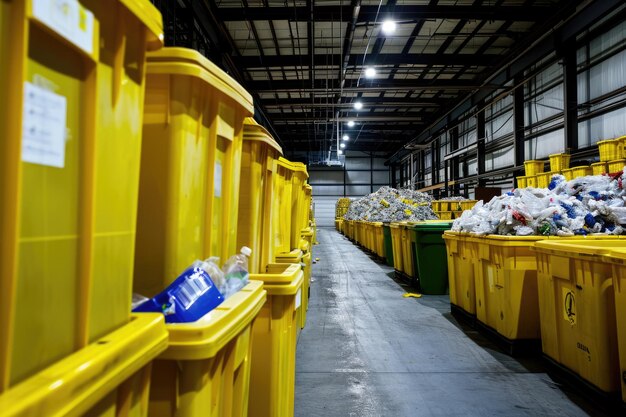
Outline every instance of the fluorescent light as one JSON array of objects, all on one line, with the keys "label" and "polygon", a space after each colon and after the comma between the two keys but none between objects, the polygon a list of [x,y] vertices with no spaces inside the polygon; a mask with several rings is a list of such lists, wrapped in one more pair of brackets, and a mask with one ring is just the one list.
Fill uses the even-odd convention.
[{"label": "fluorescent light", "polygon": [[340,146],[342,149],[346,147],[346,144],[345,143],[341,143]]},{"label": "fluorescent light", "polygon": [[363,108],[363,106],[362,102],[358,101],[354,103],[354,109],[359,110]]},{"label": "fluorescent light", "polygon": [[337,153],[338,155],[342,155],[343,153],[343,151],[342,150],[338,150]]},{"label": "fluorescent light", "polygon": [[342,138],[344,141],[348,141],[349,140],[349,136],[346,134],[344,134]]},{"label": "fluorescent light", "polygon": [[349,126],[347,127],[353,127],[355,126],[355,122],[353,120],[349,120],[351,121],[348,121],[347,125]]},{"label": "fluorescent light", "polygon": [[383,33],[388,34],[389,34],[393,33],[396,29],[396,24],[394,21],[390,20],[385,20],[382,25],[382,29]]},{"label": "fluorescent light", "polygon": [[375,68],[371,67],[367,67],[369,68],[366,68],[365,73],[366,78],[372,78],[376,75],[376,71]]}]

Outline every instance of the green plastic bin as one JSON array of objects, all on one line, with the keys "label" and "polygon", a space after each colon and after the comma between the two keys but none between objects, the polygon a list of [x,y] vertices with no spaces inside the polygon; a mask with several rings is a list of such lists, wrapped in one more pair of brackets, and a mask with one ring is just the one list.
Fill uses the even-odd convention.
[{"label": "green plastic bin", "polygon": [[390,225],[389,223],[383,223],[384,243],[385,256],[387,265],[393,267],[394,265],[393,250],[391,234]]},{"label": "green plastic bin", "polygon": [[425,222],[421,223],[417,223],[411,227],[415,238],[414,251],[414,258],[416,266],[416,271],[419,282],[421,293],[429,295],[441,295],[447,293],[448,283],[447,258],[446,247],[443,237],[443,233],[451,228],[452,222]]}]

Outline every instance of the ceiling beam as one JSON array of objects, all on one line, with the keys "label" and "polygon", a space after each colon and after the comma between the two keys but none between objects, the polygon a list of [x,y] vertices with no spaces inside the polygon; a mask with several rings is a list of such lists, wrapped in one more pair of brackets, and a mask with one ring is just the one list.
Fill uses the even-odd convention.
[{"label": "ceiling beam", "polygon": [[[445,105],[448,101],[440,99],[439,100],[421,99],[398,97],[363,97],[358,100],[368,107],[374,106],[379,107],[384,106],[407,107],[439,107]],[[263,98],[261,100],[265,108],[299,106],[306,107],[330,107],[334,106],[347,107],[353,107],[352,98],[343,98],[341,103],[329,103],[325,97],[323,97],[313,101],[309,98],[281,98],[277,99],[273,97]]]},{"label": "ceiling beam", "polygon": [[[401,22],[414,22],[425,19],[454,19],[477,20],[508,20],[533,22],[543,20],[555,10],[551,7],[535,6],[531,7],[511,6],[475,6],[413,5],[394,6],[392,12],[385,6],[381,7],[377,20],[378,5],[362,5],[359,12],[357,23],[381,21],[388,17]],[[311,13],[310,8],[304,6],[300,7],[251,7],[247,9],[236,7],[219,7],[218,12],[219,18],[224,21],[287,20],[307,21]],[[332,21],[336,22],[340,19],[346,23],[352,20],[353,6],[317,6],[313,8],[316,22]]]},{"label": "ceiling beam", "polygon": [[[381,132],[384,134],[391,132],[404,132],[406,131],[415,132],[422,127],[418,122],[410,122],[412,123],[396,124],[386,124],[366,123],[362,130],[356,127],[352,129],[345,129],[342,131],[350,136],[358,135],[359,131],[372,133],[373,132]],[[276,130],[282,135],[301,135],[305,130],[305,126],[301,124],[298,124],[292,121],[291,124],[279,124],[275,123]],[[323,121],[320,125],[324,125]]]},{"label": "ceiling beam", "polygon": [[[328,113],[327,116],[317,114],[313,115],[305,113],[268,113],[276,125],[282,122],[295,121],[299,121],[312,123],[321,122],[346,122],[354,119],[354,116],[347,116],[333,117],[331,113]],[[406,113],[402,114],[396,113],[382,114],[378,115],[375,113],[368,113],[367,115],[358,117],[360,122],[374,122],[381,123],[404,122],[415,122],[416,124],[425,117],[423,113]]]},{"label": "ceiling beam", "polygon": [[[348,54],[347,59],[347,66],[351,67],[372,66],[388,66],[408,64],[419,65],[474,66],[492,66],[501,56],[493,54],[450,54],[428,53],[421,53],[417,54],[382,54],[376,55],[368,54],[363,62],[363,54]],[[245,55],[233,58],[240,68],[262,68],[275,67],[279,68],[292,67],[310,67],[311,55],[280,55],[249,56]],[[314,66],[323,67],[321,66],[337,67],[342,60],[342,55],[315,54],[312,59]]]},{"label": "ceiling beam", "polygon": [[[392,79],[361,80],[358,86],[356,85],[357,79],[348,79],[342,92],[361,92],[393,90],[427,90],[431,91],[448,90],[473,90],[479,87],[479,83],[468,80],[432,80],[402,79],[398,80]],[[246,85],[251,91],[260,92],[264,91],[268,92],[301,91],[327,93],[339,93],[340,89],[337,80],[324,80],[318,79],[313,83],[315,87],[311,88],[309,80],[273,80],[271,83],[264,80],[250,81]],[[483,87],[489,89],[489,85]]]}]

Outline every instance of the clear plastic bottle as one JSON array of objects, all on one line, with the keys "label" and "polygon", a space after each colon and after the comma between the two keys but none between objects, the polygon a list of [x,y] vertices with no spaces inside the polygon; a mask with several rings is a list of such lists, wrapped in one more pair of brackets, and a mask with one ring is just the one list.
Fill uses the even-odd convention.
[{"label": "clear plastic bottle", "polygon": [[246,285],[249,279],[248,264],[249,258],[252,252],[252,251],[249,247],[243,246],[239,254],[231,256],[222,268],[225,278],[225,289],[223,292],[224,297],[226,298],[238,291]]}]

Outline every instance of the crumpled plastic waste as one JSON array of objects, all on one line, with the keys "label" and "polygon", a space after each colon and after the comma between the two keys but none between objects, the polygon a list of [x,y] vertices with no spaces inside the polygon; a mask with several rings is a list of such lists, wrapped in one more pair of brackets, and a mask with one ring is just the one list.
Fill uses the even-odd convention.
[{"label": "crumpled plastic waste", "polygon": [[396,189],[386,186],[373,193],[352,202],[349,207],[343,219],[350,220],[363,220],[375,222],[421,221],[424,220],[435,220],[437,217],[430,206],[432,199],[428,194],[408,189]]},{"label": "crumpled plastic waste", "polygon": [[456,219],[452,226],[452,231],[467,232],[480,235],[490,234],[524,236],[536,235],[543,236],[568,236],[594,234],[618,235],[625,231],[622,225],[626,225],[626,191],[623,187],[624,172],[614,174],[579,177],[568,182],[562,175],[554,175],[551,179],[548,188],[532,188],[516,189],[494,198],[485,205],[481,200],[470,210],[464,211],[460,218]]}]

